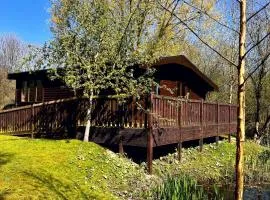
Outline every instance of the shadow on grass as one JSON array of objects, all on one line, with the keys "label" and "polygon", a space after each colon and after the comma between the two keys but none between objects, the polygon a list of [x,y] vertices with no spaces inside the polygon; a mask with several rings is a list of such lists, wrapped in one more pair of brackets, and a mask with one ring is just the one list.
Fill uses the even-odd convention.
[{"label": "shadow on grass", "polygon": [[2,192],[0,189],[0,200],[5,200],[7,196],[11,193],[11,191],[3,190]]},{"label": "shadow on grass", "polygon": [[3,164],[4,165],[11,161],[11,160],[14,155],[14,154],[2,152],[0,152],[0,168]]},{"label": "shadow on grass", "polygon": [[[45,188],[49,191],[53,193],[57,199],[62,199],[66,200],[71,199],[75,199],[75,197],[81,199],[95,199],[95,197],[85,193],[83,190],[77,183],[73,182],[69,183],[65,183],[58,179],[53,177],[49,174],[45,172],[37,173],[26,171],[23,172],[24,175],[29,177],[34,180],[31,185],[35,187],[36,188]],[[45,191],[39,190],[39,194],[45,197],[48,197],[48,193]],[[74,194],[71,196],[69,195]]]}]

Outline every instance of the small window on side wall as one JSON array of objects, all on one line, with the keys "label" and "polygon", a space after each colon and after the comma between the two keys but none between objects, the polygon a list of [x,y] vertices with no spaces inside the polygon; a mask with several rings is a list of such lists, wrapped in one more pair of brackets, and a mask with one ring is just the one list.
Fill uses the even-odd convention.
[{"label": "small window on side wall", "polygon": [[42,81],[41,80],[37,80],[36,83],[36,87],[38,88],[42,88]]},{"label": "small window on side wall", "polygon": [[21,102],[25,102],[27,98],[28,94],[27,81],[23,81],[22,83],[21,96]]}]

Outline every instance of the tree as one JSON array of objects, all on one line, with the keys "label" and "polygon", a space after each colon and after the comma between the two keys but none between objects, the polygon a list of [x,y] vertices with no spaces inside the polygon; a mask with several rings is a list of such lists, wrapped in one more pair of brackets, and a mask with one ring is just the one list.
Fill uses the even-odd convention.
[{"label": "tree", "polygon": [[[265,40],[260,43],[260,45],[256,46],[251,54],[248,59],[247,67],[250,72],[250,92],[252,89],[252,95],[249,96],[250,100],[249,99],[248,104],[249,109],[247,111],[248,117],[249,117],[247,122],[250,127],[250,131],[255,140],[259,143],[262,141],[263,136],[267,133],[267,129],[269,125],[270,118],[267,112],[269,106],[269,99],[267,99],[267,90],[265,90],[268,85],[267,84],[270,66],[268,65],[270,64],[268,59],[270,55],[270,48],[269,46],[270,38],[266,38]],[[269,18],[269,14],[266,10],[260,14],[256,15],[253,20],[252,27],[248,27],[249,29],[249,33],[248,35],[253,44],[259,43],[261,39],[267,32],[269,28],[268,25],[270,23]]]},{"label": "tree", "polygon": [[[256,43],[251,45],[251,46],[247,51],[245,50],[246,38],[246,27],[247,22],[253,20],[251,19],[267,7],[270,3],[269,1],[263,6],[253,13],[247,18],[246,15],[246,8],[247,10],[246,0],[236,0],[239,4],[239,29],[234,28],[231,24],[227,25],[227,24],[213,17],[206,11],[205,11],[203,6],[197,7],[188,2],[184,1],[188,5],[198,10],[203,14],[214,21],[221,26],[237,34],[239,38],[238,49],[238,63],[236,64],[225,55],[220,52],[212,45],[206,40],[195,30],[189,24],[185,22],[172,10],[161,2],[159,1],[158,3],[161,7],[163,9],[170,13],[196,37],[197,39],[223,59],[228,63],[236,67],[237,68],[238,84],[238,110],[237,136],[236,145],[236,164],[235,168],[236,174],[235,199],[243,199],[244,172],[244,151],[243,146],[245,139],[245,81],[245,59],[250,52],[264,40],[270,35],[269,31]],[[179,1],[174,2],[177,4]]]},{"label": "tree", "polygon": [[15,87],[13,82],[7,79],[7,76],[8,72],[12,72],[18,69],[20,64],[19,64],[25,52],[24,53],[25,48],[23,43],[15,36],[11,35],[5,35],[1,37],[0,38],[0,94],[1,92],[0,101],[0,107],[1,107],[8,103],[11,103],[14,95],[14,91]]},{"label": "tree", "polygon": [[[150,91],[154,83],[151,76],[152,70],[146,66],[154,62],[160,56],[177,49],[177,42],[175,46],[171,41],[175,40],[175,33],[173,30],[172,17],[165,12],[160,15],[155,3],[145,0],[128,1],[124,0],[118,1],[75,0],[71,1],[67,0],[56,0],[52,2],[52,31],[55,39],[43,48],[47,59],[41,64],[53,65],[58,68],[62,67],[63,75],[56,74],[65,81],[66,85],[77,90],[82,90],[89,102],[87,125],[85,130],[84,141],[88,141],[91,124],[91,114],[94,96],[99,94],[105,90],[109,90],[119,97],[128,96],[133,96],[137,97]],[[138,77],[134,73],[134,66],[145,65],[147,71]]]},{"label": "tree", "polygon": [[7,69],[10,72],[17,70],[19,66],[19,64],[21,60],[25,54],[25,46],[16,36],[12,35],[5,35],[0,38],[0,67],[3,68]]}]

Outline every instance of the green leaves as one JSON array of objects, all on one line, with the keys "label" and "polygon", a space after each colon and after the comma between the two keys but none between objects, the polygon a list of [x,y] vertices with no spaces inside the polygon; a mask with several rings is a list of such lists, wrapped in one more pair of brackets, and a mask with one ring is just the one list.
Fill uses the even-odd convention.
[{"label": "green leaves", "polygon": [[[162,27],[162,20],[169,20],[157,14],[160,12],[155,2],[143,0],[127,1],[123,0],[119,1],[113,0],[114,1],[76,0],[71,1],[65,0],[53,0],[51,10],[52,18],[52,31],[54,35],[54,39],[50,43],[46,53],[49,54],[47,64],[64,67],[64,75],[59,77],[63,79],[68,86],[77,89],[83,89],[84,93],[88,95],[91,90],[97,95],[102,91],[109,89],[112,93],[119,94],[124,93],[128,95],[141,96],[139,95],[150,91],[154,83],[152,76],[154,71],[146,69],[143,73],[135,74],[134,69],[141,65],[151,64],[164,53],[164,44],[172,38],[170,34],[167,34],[170,26]],[[164,32],[160,33],[161,27]]]}]

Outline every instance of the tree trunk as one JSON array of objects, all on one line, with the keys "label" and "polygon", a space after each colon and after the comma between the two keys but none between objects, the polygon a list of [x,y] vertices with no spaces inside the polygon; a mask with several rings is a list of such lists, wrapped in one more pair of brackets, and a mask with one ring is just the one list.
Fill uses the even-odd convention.
[{"label": "tree trunk", "polygon": [[239,1],[240,5],[240,24],[239,47],[239,52],[238,75],[238,104],[239,106],[237,111],[238,117],[237,130],[237,134],[236,147],[237,145],[236,154],[236,162],[235,169],[236,175],[235,198],[237,200],[242,200],[243,198],[244,180],[244,151],[243,147],[245,139],[245,85],[244,81],[245,67],[245,62],[244,58],[245,54],[246,30],[246,0]]},{"label": "tree trunk", "polygon": [[84,142],[88,142],[89,141],[89,137],[91,128],[91,122],[92,118],[91,117],[93,102],[93,91],[90,92],[89,103],[89,107],[87,111],[87,124],[85,130],[84,138]]},{"label": "tree trunk", "polygon": [[255,141],[260,135],[259,127],[260,125],[260,120],[261,104],[261,94],[262,88],[261,77],[259,80],[258,86],[254,85],[256,92],[255,90],[256,105],[255,122],[255,127],[254,136],[253,136]]}]

